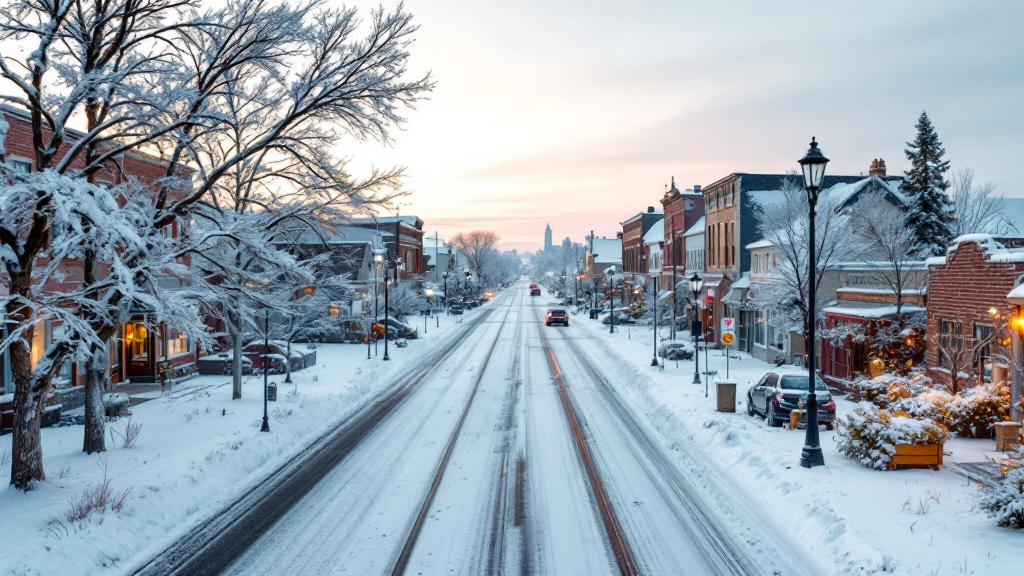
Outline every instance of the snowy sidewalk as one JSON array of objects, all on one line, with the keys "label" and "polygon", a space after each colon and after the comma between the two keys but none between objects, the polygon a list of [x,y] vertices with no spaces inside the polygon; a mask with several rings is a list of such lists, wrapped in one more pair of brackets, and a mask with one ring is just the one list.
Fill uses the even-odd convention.
[{"label": "snowy sidewalk", "polygon": [[[479,310],[460,317],[440,317],[440,329],[433,318],[427,335],[410,342],[407,348],[389,350],[390,362],[382,362],[383,344],[378,357],[367,360],[367,346],[350,344],[318,345],[318,364],[292,374],[293,384],[283,384],[284,375],[271,375],[270,381],[278,383],[278,401],[269,403],[270,433],[259,433],[263,413],[262,376],[245,376],[242,400],[231,400],[230,376],[201,376],[180,383],[161,398],[159,386],[133,394],[133,398],[146,401],[132,406],[130,423],[143,425],[134,447],[123,448],[129,420],[123,417],[108,424],[107,452],[93,456],[81,452],[83,427],[67,426],[42,430],[46,479],[28,494],[9,487],[11,435],[0,437],[0,511],[0,540],[6,544],[0,559],[0,574],[119,574],[143,557],[151,557],[220,508],[260,482],[271,471],[285,463],[332,424],[349,416],[382,392],[396,374],[422,358]],[[103,486],[105,492],[112,503],[124,499],[119,511],[94,512],[81,519],[73,519],[89,491]]]},{"label": "snowy sidewalk", "polygon": [[[886,571],[898,574],[945,575],[1019,573],[1024,547],[1020,532],[996,528],[977,506],[977,481],[963,476],[963,470],[998,455],[994,440],[954,439],[945,445],[947,465],[940,471],[918,469],[882,472],[865,468],[837,453],[834,432],[821,431],[821,440],[826,466],[809,470],[798,465],[805,432],[766,427],[764,419],[746,416],[745,391],[773,366],[739,353],[740,359],[730,358],[729,378],[737,382],[737,413],[717,413],[713,378],[705,399],[705,354],[700,354],[701,385],[693,385],[694,361],[666,361],[664,370],[652,367],[653,331],[647,326],[617,326],[613,337],[606,326],[577,314],[572,323],[596,358],[608,359],[605,364],[637,411],[646,416],[668,444],[702,455],[708,466],[703,488],[713,495],[723,483],[748,495],[798,542],[838,574],[868,574]],[[721,350],[709,350],[710,369],[724,379],[726,358]],[[856,404],[837,397],[838,415],[849,413]]]}]

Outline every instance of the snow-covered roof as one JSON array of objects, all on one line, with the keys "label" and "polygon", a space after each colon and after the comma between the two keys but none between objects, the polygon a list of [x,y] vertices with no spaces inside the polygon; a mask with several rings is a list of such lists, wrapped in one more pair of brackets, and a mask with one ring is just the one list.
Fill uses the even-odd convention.
[{"label": "snow-covered roof", "polygon": [[592,253],[595,257],[595,262],[608,263],[621,263],[622,259],[622,240],[618,238],[611,239],[603,238],[594,238],[592,241]]},{"label": "snow-covered roof", "polygon": [[352,218],[352,224],[377,224],[381,225],[390,223],[394,224],[397,220],[421,230],[424,222],[418,217],[414,215],[400,215],[398,216],[380,216],[374,217]]},{"label": "snow-covered roof", "polygon": [[[861,318],[882,318],[888,316],[896,315],[896,306],[892,305],[864,307],[858,307],[851,305],[844,306],[830,306],[824,307],[822,311],[827,314],[856,317]],[[902,313],[926,312],[926,308],[910,305],[902,305]]]},{"label": "snow-covered roof", "polygon": [[[1008,248],[991,234],[977,233],[963,235],[955,238],[947,249],[947,256],[957,250],[962,243],[974,243],[986,253],[986,258],[988,262],[1024,263],[1024,248]],[[946,257],[933,257],[926,260],[927,266],[946,265]],[[1024,236],[1001,236],[1000,239],[1024,240]]]},{"label": "snow-covered roof", "polygon": [[1023,301],[1020,303],[1024,303],[1024,282],[1022,284],[1013,289],[1008,295],[1007,298],[1012,299]]},{"label": "snow-covered roof", "polygon": [[703,216],[692,225],[689,229],[684,232],[684,237],[688,237],[698,235],[703,235],[705,232],[705,224],[706,220]]},{"label": "snow-covered roof", "polygon": [[643,242],[646,244],[652,244],[662,242],[664,241],[664,219],[661,219],[653,224],[643,238]]},{"label": "snow-covered roof", "polygon": [[746,245],[745,248],[748,250],[772,247],[773,243],[766,239],[762,239]]},{"label": "snow-covered roof", "polygon": [[[842,287],[837,289],[837,294],[883,295],[894,295],[895,291],[891,288],[866,288]],[[901,292],[905,295],[922,295],[926,293],[926,290],[922,288],[902,288]]]},{"label": "snow-covered roof", "polygon": [[624,225],[628,223],[632,222],[646,215],[655,215],[663,217],[663,212],[659,210],[653,210],[651,211],[642,211],[635,214],[620,223],[620,225]]}]

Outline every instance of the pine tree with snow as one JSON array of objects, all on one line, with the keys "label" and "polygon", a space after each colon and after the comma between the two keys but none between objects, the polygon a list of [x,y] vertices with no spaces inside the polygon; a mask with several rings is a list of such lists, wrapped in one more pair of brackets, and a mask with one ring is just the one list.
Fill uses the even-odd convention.
[{"label": "pine tree with snow", "polygon": [[942,255],[951,239],[951,224],[954,218],[952,201],[946,192],[950,185],[942,174],[949,170],[949,162],[942,160],[945,151],[926,113],[923,112],[916,125],[917,135],[914,141],[907,144],[906,155],[911,164],[910,170],[906,171],[903,189],[910,199],[910,204],[907,225],[915,230],[921,256]]}]

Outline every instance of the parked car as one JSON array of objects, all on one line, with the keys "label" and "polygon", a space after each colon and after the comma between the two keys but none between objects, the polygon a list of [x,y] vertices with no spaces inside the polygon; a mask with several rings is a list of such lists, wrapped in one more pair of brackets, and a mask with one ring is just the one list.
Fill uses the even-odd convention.
[{"label": "parked car", "polygon": [[569,326],[569,315],[565,309],[549,309],[546,314],[545,321],[546,326],[550,326],[554,324],[561,324],[564,326]]},{"label": "parked car", "polygon": [[[625,312],[621,311],[615,311],[615,324],[630,325],[635,324],[635,321],[632,316]],[[611,318],[610,314],[605,314],[601,320],[602,324],[609,325],[611,322]]]},{"label": "parked car", "polygon": [[464,312],[464,305],[460,302],[453,302],[449,304],[448,313],[456,315],[462,315]]},{"label": "parked car", "polygon": [[[407,324],[389,317],[386,321],[387,331],[387,339],[394,340],[397,338],[414,339],[418,338],[418,331]],[[379,326],[384,326],[384,322],[378,320],[375,324]]]},{"label": "parked car", "polygon": [[[747,414],[753,416],[758,414],[765,417],[769,426],[777,427],[790,418],[791,411],[797,408],[800,401],[807,399],[808,377],[806,371],[801,372],[776,370],[765,374],[760,381],[749,389],[747,395]],[[818,423],[825,425],[827,430],[833,430],[836,413],[836,405],[823,381],[816,375],[815,395],[817,402]]]}]

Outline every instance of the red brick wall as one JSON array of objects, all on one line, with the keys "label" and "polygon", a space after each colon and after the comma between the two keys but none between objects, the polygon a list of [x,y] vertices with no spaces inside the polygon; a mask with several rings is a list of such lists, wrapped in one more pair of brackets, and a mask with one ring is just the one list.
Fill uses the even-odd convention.
[{"label": "red brick wall", "polygon": [[973,353],[974,322],[991,323],[990,309],[995,308],[1003,318],[1012,312],[1006,296],[1013,289],[1016,278],[1024,269],[1024,263],[988,262],[986,252],[974,242],[964,242],[949,254],[945,265],[931,265],[927,294],[927,334],[926,367],[933,377],[938,366],[938,357],[935,340],[939,332],[939,319],[962,321],[965,349]]}]

